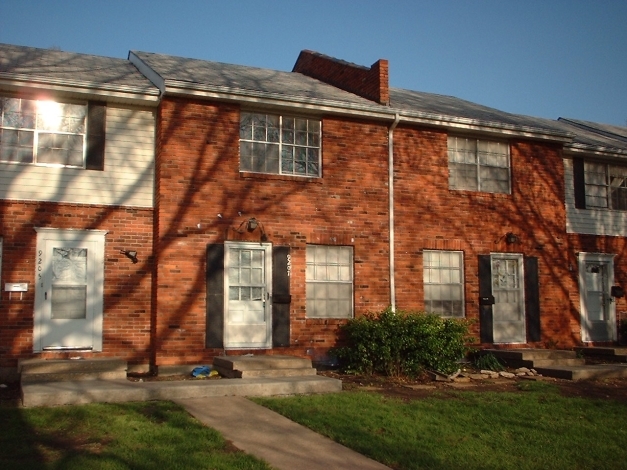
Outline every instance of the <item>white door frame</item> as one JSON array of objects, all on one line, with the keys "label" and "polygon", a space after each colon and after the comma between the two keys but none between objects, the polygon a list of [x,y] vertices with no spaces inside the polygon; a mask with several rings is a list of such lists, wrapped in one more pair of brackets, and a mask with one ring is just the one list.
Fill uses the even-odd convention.
[{"label": "white door frame", "polygon": [[[224,323],[224,348],[229,349],[270,349],[272,345],[272,243],[238,242],[225,242]],[[252,271],[257,271],[255,275],[247,276],[248,267],[243,265],[236,266],[236,262],[230,258],[232,249],[263,253],[263,260],[258,264],[259,260],[252,261]],[[231,272],[231,268],[236,267],[238,271]],[[231,286],[231,280],[238,286]],[[240,297],[235,300],[236,295]]]},{"label": "white door frame", "polygon": [[[493,306],[493,333],[494,343],[509,344],[525,343],[527,339],[526,334],[525,295],[524,256],[518,253],[491,253],[490,261],[491,265],[491,278],[492,294],[496,300]],[[509,273],[505,274],[506,279],[499,283],[503,285],[503,289],[495,289],[495,276],[494,263],[495,259],[507,261],[516,259],[518,267],[516,274]],[[510,283],[513,274],[518,285],[511,286]],[[519,320],[514,320],[506,317],[518,314]],[[511,302],[513,296],[517,296],[517,302]]]},{"label": "white door frame", "polygon": [[[614,262],[615,254],[579,252],[578,256],[580,305],[581,338],[583,342],[594,342],[616,341],[617,337],[616,318],[616,306],[614,300],[611,296],[611,287],[614,283]],[[597,291],[589,291],[590,284],[585,281],[592,273],[587,272],[587,266],[593,267],[597,265],[598,272],[593,274],[600,274],[602,283],[600,294],[590,294]],[[598,321],[590,317],[598,315],[591,311],[591,307],[600,300],[601,314],[602,318]],[[600,299],[591,298],[591,295],[601,295]],[[594,337],[600,332],[604,337]]]},{"label": "white door frame", "polygon": [[[35,295],[33,351],[40,352],[47,350],[66,350],[87,349],[93,351],[102,351],[103,315],[104,249],[106,231],[98,230],[79,230],[46,228],[36,227],[37,239],[35,270]],[[87,317],[80,327],[80,340],[75,344],[70,340],[67,345],[61,344],[48,344],[50,331],[55,327],[55,323],[50,317],[51,302],[52,296],[48,291],[51,277],[51,255],[46,248],[57,242],[62,247],[64,243],[70,246],[87,248],[88,277],[87,296]],[[63,323],[66,329],[71,321],[66,322],[57,322],[59,326]]]}]

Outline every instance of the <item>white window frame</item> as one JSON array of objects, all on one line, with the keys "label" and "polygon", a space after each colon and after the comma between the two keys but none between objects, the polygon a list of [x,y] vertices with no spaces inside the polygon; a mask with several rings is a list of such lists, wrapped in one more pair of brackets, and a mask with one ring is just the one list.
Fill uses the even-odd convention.
[{"label": "white window frame", "polygon": [[[438,314],[443,317],[448,318],[465,318],[464,282],[464,257],[462,251],[437,250],[423,250],[423,282],[425,311]],[[441,264],[445,254],[450,259],[454,255],[459,258],[459,266],[453,266],[450,262],[446,265]],[[458,300],[447,294],[452,294],[454,287],[459,289]],[[455,309],[454,302],[459,302],[460,306],[459,310]],[[441,302],[440,306],[435,309],[434,302]],[[449,308],[445,307],[445,302],[450,303]],[[437,260],[433,259],[437,256]]]},{"label": "white window frame", "polygon": [[[504,141],[472,138],[460,136],[448,135],[447,147],[449,170],[449,188],[453,190],[463,190],[503,194],[511,194],[511,163],[509,142]],[[506,181],[493,178],[484,177],[491,170],[507,170],[507,188],[502,190],[495,189],[499,181]],[[504,152],[496,151],[502,147],[506,148]],[[503,156],[505,160],[504,164],[500,164],[498,160],[503,160]],[[470,183],[471,175],[474,182]],[[467,178],[462,177],[467,173]]]},{"label": "white window frame", "polygon": [[318,245],[308,244],[306,248],[306,318],[354,318],[354,250],[353,246],[337,245]]},{"label": "white window frame", "polygon": [[[584,173],[586,208],[595,209],[606,209],[620,211],[627,211],[627,165],[612,164],[605,162],[592,161],[584,160]],[[619,204],[615,204],[613,196],[618,190],[625,195],[622,206]],[[596,168],[597,172],[592,170]]]},{"label": "white window frame", "polygon": [[[303,117],[255,112],[242,111],[240,117],[240,171],[245,172],[286,175],[298,177],[317,178],[321,176],[321,142],[322,124],[320,120]],[[265,153],[271,149],[275,154],[274,158],[267,157]],[[244,125],[250,117],[251,126]],[[275,163],[270,169],[268,163]],[[306,129],[297,129],[304,125]]]},{"label": "white window frame", "polygon": [[[4,107],[0,107],[0,133],[6,133],[14,132],[18,134],[18,138],[32,134],[32,143],[27,143],[18,144],[18,148],[26,150],[31,149],[31,157],[29,162],[19,158],[15,160],[2,160],[2,139],[0,135],[0,163],[23,164],[44,166],[85,168],[86,161],[87,131],[87,120],[88,106],[86,102],[78,102],[47,100],[41,100],[8,96],[0,96],[0,100],[18,100],[22,125],[18,126],[12,125],[9,119],[8,114]],[[40,143],[44,135],[65,137],[78,136],[82,142],[81,157],[81,164],[64,163],[46,162],[39,154],[41,150]],[[75,125],[81,130],[62,130],[63,127],[72,126],[70,117],[66,115],[50,114],[50,108],[58,107],[63,110],[62,106],[78,106],[84,109],[82,123]],[[24,102],[29,103],[32,107],[34,114],[24,112]],[[58,149],[63,151],[64,147],[47,147],[51,149]],[[45,122],[51,119],[58,120],[58,123]],[[25,125],[26,121],[31,123]]]}]

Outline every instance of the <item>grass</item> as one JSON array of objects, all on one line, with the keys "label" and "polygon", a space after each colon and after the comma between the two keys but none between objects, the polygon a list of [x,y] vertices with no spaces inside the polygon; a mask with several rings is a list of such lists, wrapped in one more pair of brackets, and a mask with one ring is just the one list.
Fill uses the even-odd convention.
[{"label": "grass", "polygon": [[627,468],[627,405],[611,400],[594,400],[561,396],[555,386],[546,383],[524,382],[519,386],[524,393],[500,392],[460,392],[407,402],[368,392],[345,392],[338,394],[254,399],[259,403],[284,415],[359,452],[396,469],[545,469],[614,469]]},{"label": "grass", "polygon": [[25,409],[0,406],[0,468],[5,469],[159,469],[270,469],[268,465],[256,458],[233,449],[217,431],[206,427],[194,419],[182,408],[170,402],[143,402],[139,403],[105,404]]}]

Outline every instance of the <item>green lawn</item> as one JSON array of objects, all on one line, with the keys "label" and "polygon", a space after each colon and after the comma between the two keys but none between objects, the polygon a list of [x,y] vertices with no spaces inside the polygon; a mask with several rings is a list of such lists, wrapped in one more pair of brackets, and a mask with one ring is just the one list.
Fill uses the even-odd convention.
[{"label": "green lawn", "polygon": [[[395,469],[613,469],[627,468],[627,405],[611,400],[595,400],[561,396],[556,387],[545,383],[521,382],[522,392],[451,392],[408,402],[387,398],[375,392],[348,391],[337,394],[254,399],[256,401]],[[0,469],[269,469],[262,461],[231,448],[218,433],[190,417],[184,409],[170,402],[121,403],[31,409],[0,407]]]},{"label": "green lawn", "polygon": [[182,408],[170,402],[142,402],[144,403],[102,404],[26,409],[0,406],[0,469],[81,469],[162,469],[270,469],[265,463],[251,456],[230,448],[220,434],[196,421]]},{"label": "green lawn", "polygon": [[627,469],[627,405],[610,400],[593,400],[560,396],[556,387],[544,383],[522,382],[523,392],[460,392],[407,402],[388,398],[373,392],[344,392],[339,394],[256,399],[254,400],[357,451],[396,469],[518,469]]}]

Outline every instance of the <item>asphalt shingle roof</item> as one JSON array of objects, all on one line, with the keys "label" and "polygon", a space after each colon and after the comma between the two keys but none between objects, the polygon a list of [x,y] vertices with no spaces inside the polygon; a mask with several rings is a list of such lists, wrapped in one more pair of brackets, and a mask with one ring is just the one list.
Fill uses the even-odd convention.
[{"label": "asphalt shingle roof", "polygon": [[[451,96],[390,87],[390,106],[382,105],[302,74],[138,51],[131,51],[131,60],[137,58],[163,81],[162,86],[184,92],[207,91],[239,94],[278,100],[285,99],[311,103],[328,104],[391,116],[396,112],[404,116],[441,122],[457,123],[543,133],[562,138],[573,137],[572,147],[597,148],[619,153],[627,153],[627,128],[571,119],[553,120],[509,113]],[[4,44],[0,44],[0,79],[4,79],[111,90],[119,90],[156,95],[160,91],[129,60]]]},{"label": "asphalt shingle roof", "polygon": [[271,97],[280,97],[340,102],[350,105],[356,105],[376,109],[381,107],[371,101],[299,73],[281,71],[209,61],[136,51],[130,51],[153,70],[165,81],[166,89],[169,84],[187,88],[191,90],[202,90],[207,88],[238,92],[261,94]]},{"label": "asphalt shingle roof", "polygon": [[411,113],[424,113],[436,116],[441,116],[452,121],[461,120],[468,120],[483,124],[523,129],[537,129],[547,132],[556,132],[556,128],[541,120],[528,116],[513,114],[451,96],[429,93],[397,88],[390,88],[390,107]]},{"label": "asphalt shingle roof", "polygon": [[140,93],[157,94],[158,90],[128,60],[67,52],[50,49],[42,49],[4,44],[0,44],[0,77],[11,79],[22,79],[26,78],[30,81],[53,84],[63,84],[108,89],[125,89]]}]

